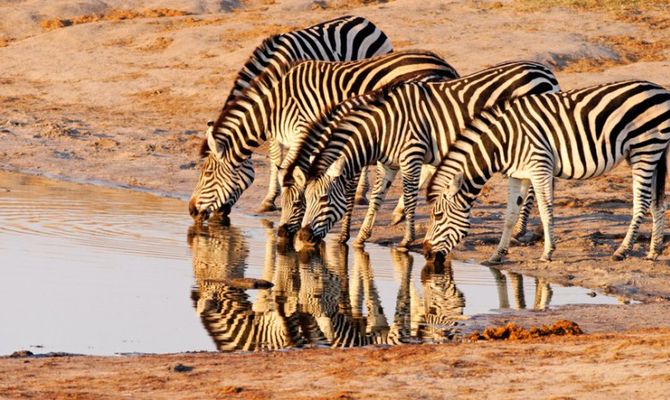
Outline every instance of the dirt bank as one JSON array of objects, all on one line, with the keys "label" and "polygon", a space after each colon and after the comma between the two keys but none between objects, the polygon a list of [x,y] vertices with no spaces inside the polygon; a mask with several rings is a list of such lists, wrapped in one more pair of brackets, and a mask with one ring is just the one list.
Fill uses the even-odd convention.
[{"label": "dirt bank", "polygon": [[210,398],[273,399],[444,398],[493,398],[498,399],[543,398],[562,399],[665,398],[670,384],[667,361],[670,356],[670,329],[650,329],[623,333],[551,338],[517,342],[481,342],[452,345],[403,346],[394,348],[362,348],[345,351],[333,351],[321,349],[255,354],[193,354],[117,357],[78,357],[1,359],[0,364],[0,394],[5,398],[46,398],[109,399],[125,397],[155,399],[195,399]]}]

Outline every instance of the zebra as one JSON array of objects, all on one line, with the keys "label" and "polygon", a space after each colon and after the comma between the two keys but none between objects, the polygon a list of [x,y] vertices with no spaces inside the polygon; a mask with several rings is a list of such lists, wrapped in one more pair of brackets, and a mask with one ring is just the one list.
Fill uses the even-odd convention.
[{"label": "zebra", "polygon": [[[348,15],[320,23],[306,28],[268,37],[255,50],[238,73],[224,105],[224,109],[234,103],[260,74],[269,82],[278,82],[281,78],[296,61],[313,59],[317,60],[342,61],[362,59],[392,52],[392,46],[387,36],[371,22],[362,17]],[[221,182],[226,185],[233,185],[231,198],[216,211],[226,216],[243,191],[253,183],[254,173],[251,161],[247,160],[239,166],[240,177],[236,182]],[[207,154],[206,138],[201,148],[201,159]],[[189,210],[195,219],[198,215],[190,205]],[[271,181],[276,179],[276,174],[271,171]],[[215,122],[209,121],[208,128]],[[212,168],[206,165],[202,169]]]},{"label": "zebra", "polygon": [[[405,235],[397,247],[404,250],[414,238],[414,213],[419,182],[419,173],[422,164],[438,165],[449,149],[451,144],[468,122],[483,110],[508,99],[535,93],[552,92],[559,90],[557,80],[548,68],[541,64],[527,61],[504,63],[452,81],[433,83],[407,83],[380,90],[373,99],[356,105],[343,117],[335,119],[327,129],[331,130],[328,142],[311,163],[305,191],[306,209],[296,245],[308,245],[322,239],[336,221],[342,218],[350,191],[350,182],[364,166],[377,162],[383,165],[383,173],[378,175],[368,212],[354,244],[360,246],[369,238],[376,215],[386,192],[399,168],[402,174],[406,221]],[[296,168],[296,180],[300,174]]]},{"label": "zebra", "polygon": [[[291,146],[294,141],[306,141],[307,127],[329,109],[347,98],[376,89],[396,80],[419,79],[448,79],[459,76],[454,68],[433,53],[424,51],[403,51],[358,61],[340,62],[314,61],[302,61],[289,70],[277,84],[271,85],[262,75],[253,82],[234,103],[227,106],[216,121],[208,128],[207,143],[203,148],[202,154],[207,156],[189,206],[192,215],[206,219],[208,215],[230,201],[240,190],[234,186],[239,179],[238,168],[246,163],[254,149],[270,138],[273,173],[281,162],[282,152],[278,145]],[[279,189],[275,181],[270,182],[268,194],[263,202],[262,209],[272,208]]]},{"label": "zebra", "polygon": [[[362,59],[392,52],[393,48],[387,36],[371,22],[362,17],[352,16],[344,16],[302,29],[268,37],[256,48],[237,75],[229,94],[224,104],[224,110],[235,103],[245,90],[262,74],[268,82],[277,83],[294,63],[301,60],[311,60],[342,61]],[[250,159],[239,166],[240,176],[236,182],[223,182],[233,193],[228,201],[221,206],[218,212],[227,215],[243,191],[253,183],[253,169]],[[205,157],[208,151],[206,138],[201,147],[201,158]],[[197,210],[189,204],[189,211],[194,218],[198,217]],[[271,181],[276,179],[276,175],[271,169]],[[209,121],[207,127],[211,127],[214,121]],[[206,170],[211,166],[203,166],[202,170]]]},{"label": "zebra", "polygon": [[518,212],[518,205],[530,187],[534,189],[544,230],[544,247],[541,260],[551,261],[555,246],[553,227],[553,178],[574,179],[587,179],[602,175],[625,159],[632,168],[633,203],[632,218],[625,239],[611,257],[615,260],[622,260],[629,255],[643,217],[651,206],[653,226],[647,259],[654,260],[662,253],[665,218],[664,192],[667,162],[667,149],[670,138],[670,92],[652,82],[630,80],[598,85],[559,93],[534,95],[518,99],[482,114],[471,124],[451,147],[428,186],[428,197],[434,204],[429,228],[424,243],[425,255],[439,263],[467,233],[472,204],[489,178],[499,172],[509,177],[509,194],[502,238],[490,260],[499,262],[507,251],[512,224]]}]

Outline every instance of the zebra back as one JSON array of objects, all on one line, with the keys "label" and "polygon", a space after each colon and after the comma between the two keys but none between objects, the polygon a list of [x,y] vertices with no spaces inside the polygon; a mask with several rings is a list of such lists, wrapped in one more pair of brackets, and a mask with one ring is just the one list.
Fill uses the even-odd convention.
[{"label": "zebra back", "polygon": [[272,81],[278,81],[295,61],[311,59],[331,61],[341,61],[367,58],[392,52],[392,46],[387,36],[370,21],[362,17],[348,15],[320,23],[306,28],[268,37],[255,49],[238,73],[225,104],[234,101],[250,84],[259,75],[264,74]]},{"label": "zebra back", "polygon": [[[476,196],[486,180],[495,172],[510,173],[527,166],[530,152],[541,152],[553,165],[553,172],[555,176],[567,179],[586,179],[607,172],[625,157],[630,157],[630,149],[639,150],[652,144],[651,155],[655,158],[665,150],[670,130],[670,92],[658,85],[647,81],[630,80],[596,85],[585,88],[555,93],[544,93],[513,100],[483,113],[471,122],[439,166],[428,186],[428,197],[432,201],[441,195],[455,174],[460,171],[464,172],[463,188],[468,196]],[[516,151],[520,143],[522,151]]]},{"label": "zebra back", "polygon": [[[364,157],[379,153],[363,146],[385,145],[390,151],[411,139],[406,132],[417,132],[422,136],[423,144],[431,155],[428,163],[437,163],[448,151],[450,145],[470,121],[483,111],[512,99],[533,94],[559,91],[558,83],[552,72],[545,65],[528,61],[503,63],[457,79],[439,82],[414,82],[394,85],[349,101],[333,113],[330,120],[320,121],[320,128],[328,133],[317,146],[316,157],[310,162],[309,177],[319,177],[339,159],[345,158],[358,163],[347,167],[361,168],[363,163],[370,163]],[[341,171],[351,175],[351,169]],[[368,134],[372,137],[362,137]]]}]

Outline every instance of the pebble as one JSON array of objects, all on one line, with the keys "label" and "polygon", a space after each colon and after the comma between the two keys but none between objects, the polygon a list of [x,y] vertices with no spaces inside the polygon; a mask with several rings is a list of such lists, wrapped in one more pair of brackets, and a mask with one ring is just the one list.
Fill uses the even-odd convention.
[{"label": "pebble", "polygon": [[187,366],[180,363],[173,367],[173,371],[182,373],[183,372],[189,372],[193,370],[194,368],[191,366]]}]

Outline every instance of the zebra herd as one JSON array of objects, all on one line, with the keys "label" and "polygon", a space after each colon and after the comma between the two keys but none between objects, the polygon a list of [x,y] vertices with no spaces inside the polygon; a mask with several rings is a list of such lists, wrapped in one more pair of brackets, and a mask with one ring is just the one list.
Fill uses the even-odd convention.
[{"label": "zebra herd", "polygon": [[367,189],[367,166],[377,165],[377,176],[364,221],[354,244],[360,246],[370,237],[376,214],[394,177],[400,171],[403,193],[394,212],[394,221],[405,220],[405,233],[397,248],[404,251],[415,238],[414,216],[419,189],[427,181],[427,198],[433,209],[423,248],[427,258],[441,261],[467,235],[471,209],[485,183],[497,172],[509,177],[508,201],[502,237],[489,263],[501,262],[512,238],[525,232],[527,217],[536,198],[544,232],[543,260],[550,261],[555,247],[552,204],[555,179],[587,179],[604,174],[625,159],[633,170],[633,216],[626,236],[612,258],[622,260],[631,252],[642,219],[650,208],[654,220],[648,259],[655,259],[662,253],[665,218],[664,191],[670,135],[670,92],[650,82],[630,80],[563,92],[549,68],[532,61],[505,62],[461,78],[450,64],[427,51],[393,52],[388,37],[371,22],[361,17],[348,16],[272,37],[256,49],[240,73],[219,117],[208,125],[201,153],[205,159],[199,181],[189,203],[190,214],[198,221],[204,221],[214,212],[226,215],[255,177],[250,154],[268,140],[272,164],[269,188],[260,211],[276,210],[275,201],[281,191],[281,217],[278,235],[308,246],[322,240],[336,222],[342,220],[341,242],[348,241],[352,209]]}]

